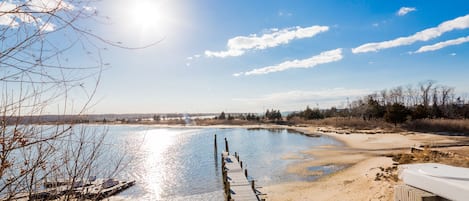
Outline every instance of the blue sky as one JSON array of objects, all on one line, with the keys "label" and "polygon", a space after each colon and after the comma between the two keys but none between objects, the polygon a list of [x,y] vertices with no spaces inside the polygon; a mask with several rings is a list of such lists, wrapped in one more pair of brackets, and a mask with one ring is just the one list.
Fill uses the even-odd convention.
[{"label": "blue sky", "polygon": [[[159,44],[146,49],[132,51],[111,49],[105,56],[112,66],[104,75],[98,94],[101,101],[95,108],[95,113],[163,112],[218,112],[222,110],[232,112],[259,112],[271,107],[286,110],[297,110],[309,105],[315,107],[343,106],[347,97],[351,99],[386,88],[410,84],[417,85],[420,81],[435,80],[439,84],[455,87],[457,93],[469,92],[467,77],[469,73],[469,44],[462,38],[469,36],[469,20],[454,21],[469,14],[469,2],[465,1],[214,1],[159,1],[155,6],[155,13],[161,12],[161,22],[142,28],[122,23],[128,16],[118,14],[128,2],[122,1],[103,9],[116,22],[100,29],[114,29],[119,33],[116,40],[121,40],[130,45],[139,45],[161,40]],[[433,51],[417,52],[420,48],[446,41],[451,45],[437,49],[444,44],[434,46]],[[441,23],[449,23],[450,28],[437,28]],[[395,40],[400,37],[408,37],[405,42]],[[385,45],[385,40],[395,45]],[[450,40],[459,39],[460,44]],[[420,36],[414,35],[425,30]],[[103,7],[109,4],[103,1]]]},{"label": "blue sky", "polygon": [[107,39],[122,41],[126,45],[134,47],[161,41],[155,45],[141,50],[128,50],[109,47],[103,54],[103,59],[112,66],[104,72],[95,99],[96,105],[88,112],[95,113],[146,113],[169,112],[261,112],[270,107],[287,111],[303,109],[306,105],[323,108],[334,106],[343,107],[347,98],[353,99],[382,89],[411,84],[416,86],[420,81],[435,80],[439,84],[455,87],[457,94],[467,94],[469,90],[469,1],[393,1],[246,1],[230,1],[208,0],[191,1],[177,0],[156,1],[142,0],[129,1],[123,0],[105,0],[95,5],[101,16],[109,16],[110,23],[100,23],[86,22],[88,26]]}]

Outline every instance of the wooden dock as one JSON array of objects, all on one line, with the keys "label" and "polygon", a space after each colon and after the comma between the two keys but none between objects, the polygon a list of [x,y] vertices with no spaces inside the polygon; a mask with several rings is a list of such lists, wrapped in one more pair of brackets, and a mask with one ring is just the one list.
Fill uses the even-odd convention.
[{"label": "wooden dock", "polygon": [[243,162],[239,160],[239,156],[235,151],[235,155],[230,155],[229,153],[228,142],[225,137],[225,144],[226,150],[222,154],[222,175],[224,187],[225,197],[225,201],[265,201],[265,198],[260,198],[266,195],[258,191],[255,185],[255,180],[248,180],[248,173],[247,169],[243,169]]},{"label": "wooden dock", "polygon": [[36,191],[31,193],[25,192],[20,193],[10,198],[0,198],[0,201],[8,201],[12,200],[17,201],[45,200],[59,200],[66,199],[62,196],[69,196],[75,200],[101,200],[116,194],[134,185],[135,185],[135,181],[122,181],[111,179],[100,179],[96,180],[83,182],[77,182],[74,184],[65,180],[56,181],[48,182],[44,182],[45,189]]}]

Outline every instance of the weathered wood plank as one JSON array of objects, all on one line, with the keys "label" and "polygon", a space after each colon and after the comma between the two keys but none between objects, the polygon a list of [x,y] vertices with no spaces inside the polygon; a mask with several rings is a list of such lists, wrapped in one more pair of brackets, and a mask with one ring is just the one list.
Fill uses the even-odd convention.
[{"label": "weathered wood plank", "polygon": [[225,190],[229,187],[229,192],[225,194],[228,201],[230,199],[236,201],[259,201],[259,199],[247,178],[245,172],[241,166],[240,162],[236,156],[231,155],[227,152],[222,152],[222,170],[226,172],[226,179],[224,175]]}]

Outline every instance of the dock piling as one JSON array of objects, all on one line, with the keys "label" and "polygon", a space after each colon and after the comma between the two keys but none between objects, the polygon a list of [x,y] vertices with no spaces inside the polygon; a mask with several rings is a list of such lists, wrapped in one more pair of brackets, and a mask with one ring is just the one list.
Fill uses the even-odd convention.
[{"label": "dock piling", "polygon": [[228,154],[229,153],[229,149],[228,142],[225,136],[225,150]]},{"label": "dock piling", "polygon": [[218,135],[214,134],[214,145],[216,151],[217,149],[217,136]]}]

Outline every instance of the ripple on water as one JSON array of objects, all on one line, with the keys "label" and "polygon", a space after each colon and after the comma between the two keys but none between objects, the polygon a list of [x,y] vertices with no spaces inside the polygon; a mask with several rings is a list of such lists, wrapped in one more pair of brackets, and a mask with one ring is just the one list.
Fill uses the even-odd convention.
[{"label": "ripple on water", "polygon": [[[220,164],[220,157],[224,144],[223,138],[228,138],[230,151],[240,153],[240,158],[247,167],[250,176],[256,179],[259,185],[263,186],[282,182],[303,180],[297,176],[286,173],[286,166],[301,159],[282,160],[282,156],[289,154],[301,154],[302,150],[310,149],[316,146],[335,144],[339,145],[337,141],[327,137],[309,137],[284,130],[269,131],[265,130],[250,130],[238,128],[232,129],[167,129],[143,127],[109,126],[108,141],[118,145],[115,149],[126,154],[130,160],[121,173],[122,179],[137,180],[136,185],[112,199],[145,200],[223,200]],[[311,171],[320,170],[328,173],[339,170],[332,167],[322,166],[320,167],[311,167]],[[218,149],[214,151],[214,136],[216,132],[218,140]],[[127,146],[119,146],[123,144]]]}]

